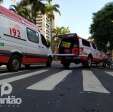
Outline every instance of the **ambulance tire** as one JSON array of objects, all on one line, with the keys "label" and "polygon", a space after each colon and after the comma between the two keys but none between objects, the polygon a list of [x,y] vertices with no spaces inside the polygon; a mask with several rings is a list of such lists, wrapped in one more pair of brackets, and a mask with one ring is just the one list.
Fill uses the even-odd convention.
[{"label": "ambulance tire", "polygon": [[10,56],[12,57],[10,58],[8,63],[7,66],[8,71],[12,71],[10,72],[14,71],[18,71],[20,69],[21,65],[21,58],[19,56],[15,55],[14,56]]},{"label": "ambulance tire", "polygon": [[46,67],[51,67],[52,63],[52,57],[48,57],[48,61],[46,63]]}]

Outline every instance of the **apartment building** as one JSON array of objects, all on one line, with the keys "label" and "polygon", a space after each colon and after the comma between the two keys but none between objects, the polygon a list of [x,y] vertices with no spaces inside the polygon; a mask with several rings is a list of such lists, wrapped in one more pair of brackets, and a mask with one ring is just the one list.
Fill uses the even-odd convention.
[{"label": "apartment building", "polygon": [[37,25],[40,31],[45,37],[47,39],[51,41],[52,33],[53,32],[51,32],[54,27],[54,21],[53,19],[52,23],[46,14],[42,15],[44,14],[38,14],[36,21],[36,25]]}]

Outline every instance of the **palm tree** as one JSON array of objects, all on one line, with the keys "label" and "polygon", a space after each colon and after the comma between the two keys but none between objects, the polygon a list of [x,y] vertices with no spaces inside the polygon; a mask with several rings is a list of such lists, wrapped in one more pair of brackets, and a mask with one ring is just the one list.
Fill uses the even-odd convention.
[{"label": "palm tree", "polygon": [[65,27],[63,26],[61,27],[57,27],[53,29],[53,32],[56,37],[60,35],[62,35],[70,33],[70,31],[69,27]]},{"label": "palm tree", "polygon": [[22,0],[20,3],[21,6],[25,7],[30,10],[32,18],[35,24],[36,24],[36,18],[38,14],[39,11],[44,14],[45,12],[45,5],[40,1],[44,1],[42,0]]},{"label": "palm tree", "polygon": [[55,12],[59,13],[59,15],[61,15],[59,10],[60,6],[58,4],[54,4],[53,5],[52,0],[47,0],[47,3],[45,5],[45,11],[46,15],[50,18],[51,28],[51,43],[52,45],[52,40],[53,34],[52,36],[53,26],[53,21],[55,17],[55,13],[54,15]]},{"label": "palm tree", "polygon": [[52,34],[53,32],[56,37],[61,34],[61,27],[57,27],[53,29],[52,32]]},{"label": "palm tree", "polygon": [[32,18],[30,10],[26,8],[26,7],[19,4],[15,5],[11,5],[10,7],[10,10],[15,10],[15,12],[22,16],[26,19],[28,19],[28,20],[33,22],[33,18]]},{"label": "palm tree", "polygon": [[56,12],[60,14],[59,8],[61,7],[57,4],[52,4],[52,0],[47,0],[47,3],[45,5],[46,9],[46,13],[50,19],[54,19],[55,17],[54,12]]},{"label": "palm tree", "polygon": [[52,50],[53,52],[57,52],[57,49],[59,44],[61,40],[61,38],[59,38],[59,35],[62,35],[70,33],[70,31],[69,27],[65,27],[64,26],[60,27],[57,27],[53,29],[54,37],[51,41],[52,41]]}]

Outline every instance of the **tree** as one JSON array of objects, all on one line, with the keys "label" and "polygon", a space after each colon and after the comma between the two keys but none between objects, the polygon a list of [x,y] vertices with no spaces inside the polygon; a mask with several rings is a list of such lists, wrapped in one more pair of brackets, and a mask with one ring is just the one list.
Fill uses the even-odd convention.
[{"label": "tree", "polygon": [[69,27],[61,27],[61,35],[65,34],[70,33]]},{"label": "tree", "polygon": [[45,12],[45,5],[41,2],[44,0],[23,0],[18,4],[23,7],[24,7],[31,12],[31,16],[35,24],[36,24],[36,21],[37,15],[39,11],[44,14]]},{"label": "tree", "polygon": [[91,38],[95,40],[94,41],[96,42],[98,48],[105,51],[107,50],[106,44],[107,46],[108,41],[110,42],[110,46],[109,49],[113,49],[113,2],[112,2],[108,4],[96,13],[93,14],[93,23],[91,25],[90,30],[91,36],[92,34]]},{"label": "tree", "polygon": [[51,37],[52,39],[52,34],[53,28],[52,30],[53,26],[53,21],[55,17],[55,13],[54,15],[55,12],[60,14],[59,8],[61,7],[57,4],[53,4],[52,1],[53,0],[47,0],[47,3],[45,5],[45,12],[49,19],[50,19],[51,27]]},{"label": "tree", "polygon": [[63,27],[57,27],[53,29],[53,32],[55,36],[62,35],[69,33],[70,33],[69,27],[65,27],[61,26]]},{"label": "tree", "polygon": [[69,27],[65,27],[63,26],[61,27],[57,27],[53,29],[54,37],[52,40],[52,50],[53,52],[57,52],[57,49],[61,39],[57,37],[60,35],[62,35],[70,33]]},{"label": "tree", "polygon": [[10,10],[15,10],[15,12],[22,16],[26,19],[27,19],[32,22],[33,22],[33,18],[29,9],[26,8],[26,7],[19,4],[15,5],[11,5],[10,7]]},{"label": "tree", "polygon": [[57,4],[53,4],[52,1],[53,0],[47,0],[47,3],[45,5],[46,10],[45,8],[46,13],[51,20],[55,18],[55,13],[54,15],[55,12],[60,14],[59,8],[61,7]]}]

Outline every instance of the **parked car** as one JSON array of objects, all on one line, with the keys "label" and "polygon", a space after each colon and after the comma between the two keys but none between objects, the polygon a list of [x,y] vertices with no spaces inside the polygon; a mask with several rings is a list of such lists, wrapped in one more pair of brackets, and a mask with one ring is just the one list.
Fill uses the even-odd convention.
[{"label": "parked car", "polygon": [[60,58],[61,64],[63,64],[64,67],[69,67],[70,63],[72,63],[72,62],[76,64],[81,63],[84,65],[82,66],[87,66],[91,67],[92,63],[98,64],[99,63],[104,61],[106,57],[105,53],[98,50],[96,46],[93,42],[89,42],[88,40],[78,37],[76,33],[72,33],[70,34],[61,35],[59,36],[61,39],[61,41],[58,47],[58,52],[57,56]]},{"label": "parked car", "polygon": [[9,10],[1,6],[0,7],[0,65],[7,65],[8,70],[11,71],[16,71],[20,69],[21,65],[22,64],[23,64],[27,67],[28,67],[33,64],[44,63],[47,65],[45,66],[50,66],[52,61],[52,53],[46,40],[42,34],[39,31],[35,24],[32,23],[24,18]]}]

